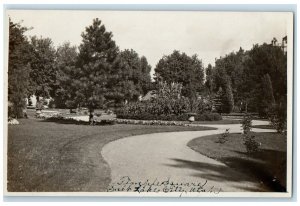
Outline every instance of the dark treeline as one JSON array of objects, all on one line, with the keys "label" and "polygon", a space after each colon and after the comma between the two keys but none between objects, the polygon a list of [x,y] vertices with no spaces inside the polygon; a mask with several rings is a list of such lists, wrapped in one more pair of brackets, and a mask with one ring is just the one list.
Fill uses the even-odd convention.
[{"label": "dark treeline", "polygon": [[108,31],[99,19],[94,19],[92,24],[86,28],[82,35],[82,42],[79,47],[73,46],[68,42],[55,48],[50,38],[36,37],[26,38],[25,33],[28,29],[9,20],[9,59],[8,82],[8,98],[10,103],[9,112],[11,116],[21,117],[23,108],[25,108],[25,99],[33,95],[45,98],[52,97],[57,108],[70,108],[87,107],[92,113],[95,108],[103,108],[109,105],[118,106],[123,105],[127,102],[135,102],[149,91],[157,89],[158,82],[177,83],[182,85],[181,95],[187,98],[192,102],[200,99],[210,111],[216,111],[220,113],[241,112],[258,112],[261,116],[265,116],[278,110],[286,116],[287,84],[287,56],[284,50],[285,38],[282,44],[278,44],[275,38],[270,44],[254,45],[252,49],[245,51],[241,48],[237,51],[215,60],[215,67],[209,65],[205,69],[202,62],[196,55],[191,56],[176,50],[171,54],[161,58],[155,68],[155,82],[151,82],[150,72],[151,68],[145,56],[140,56],[136,51],[127,49],[121,52],[113,38],[112,33]]},{"label": "dark treeline", "polygon": [[208,95],[217,96],[221,91],[223,98],[227,103],[226,111],[229,112],[233,111],[240,112],[240,111],[257,112],[262,116],[267,115],[274,106],[281,106],[286,107],[287,93],[287,56],[284,50],[284,43],[280,45],[272,43],[268,44],[264,43],[263,45],[254,45],[252,49],[248,51],[241,49],[237,52],[233,52],[216,60],[214,68],[210,64],[206,69],[206,92]]},{"label": "dark treeline", "polygon": [[25,98],[35,95],[40,102],[41,98],[53,98],[55,106],[59,108],[68,108],[87,107],[91,112],[96,108],[102,108],[107,104],[122,104],[126,101],[137,101],[140,96],[145,94],[151,86],[151,77],[150,75],[151,67],[148,63],[146,57],[140,56],[133,50],[128,50],[120,51],[118,47],[112,38],[112,33],[107,31],[105,27],[100,20],[95,19],[92,25],[88,26],[82,34],[82,42],[79,47],[73,46],[67,42],[55,49],[50,38],[36,37],[26,38],[25,33],[28,29],[20,25],[9,20],[9,51],[8,88],[8,98],[10,103],[9,112],[9,116],[22,117],[23,110],[26,106]]}]

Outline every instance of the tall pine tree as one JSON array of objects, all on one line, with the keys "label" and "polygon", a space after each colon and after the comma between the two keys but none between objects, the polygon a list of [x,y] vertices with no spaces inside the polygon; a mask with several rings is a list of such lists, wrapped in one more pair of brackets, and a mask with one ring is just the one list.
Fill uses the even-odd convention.
[{"label": "tall pine tree", "polygon": [[112,33],[107,31],[105,27],[100,20],[97,18],[93,20],[93,24],[87,27],[82,35],[82,42],[79,48],[78,60],[76,66],[67,68],[66,81],[69,81],[69,86],[70,98],[68,104],[74,107],[78,105],[87,107],[89,110],[91,116],[95,109],[102,107],[110,90],[108,86],[108,83],[113,72],[113,64],[116,59],[118,53],[118,49],[115,43],[112,39]]}]

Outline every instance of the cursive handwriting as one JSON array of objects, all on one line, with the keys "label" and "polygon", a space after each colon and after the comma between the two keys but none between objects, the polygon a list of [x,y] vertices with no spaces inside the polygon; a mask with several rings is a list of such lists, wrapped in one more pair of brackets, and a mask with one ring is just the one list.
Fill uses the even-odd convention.
[{"label": "cursive handwriting", "polygon": [[168,179],[162,181],[157,179],[157,178],[152,181],[148,179],[144,181],[134,181],[128,176],[123,176],[125,177],[121,177],[119,181],[110,184],[108,188],[107,187],[107,192],[135,192],[139,193],[152,192],[157,193],[161,192],[165,193],[176,192],[181,193],[180,197],[183,193],[188,193],[195,192],[200,193],[207,192],[217,194],[219,194],[222,190],[223,189],[212,186],[207,185],[208,181],[206,180],[203,182],[177,182],[171,181],[170,178],[166,178]]}]

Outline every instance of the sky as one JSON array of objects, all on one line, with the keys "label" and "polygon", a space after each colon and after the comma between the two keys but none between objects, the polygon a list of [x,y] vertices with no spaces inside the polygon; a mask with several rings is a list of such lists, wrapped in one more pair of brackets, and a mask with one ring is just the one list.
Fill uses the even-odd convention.
[{"label": "sky", "polygon": [[291,13],[257,12],[215,12],[175,11],[97,11],[31,10],[11,10],[6,12],[13,22],[22,22],[22,26],[34,28],[26,33],[29,37],[34,35],[51,38],[55,47],[56,47],[67,41],[74,45],[79,46],[82,40],[81,33],[85,31],[85,27],[91,25],[94,18],[99,18],[105,26],[107,30],[113,32],[113,39],[121,50],[128,49],[134,49],[140,56],[144,55],[147,59],[152,68],[151,74],[153,74],[155,66],[163,56],[171,54],[175,49],[190,55],[197,54],[198,58],[201,59],[205,67],[209,64],[214,65],[215,59],[225,55],[233,51],[238,51],[241,46],[245,50],[251,49],[254,44],[270,43],[274,36],[279,42],[286,35],[292,19]]}]

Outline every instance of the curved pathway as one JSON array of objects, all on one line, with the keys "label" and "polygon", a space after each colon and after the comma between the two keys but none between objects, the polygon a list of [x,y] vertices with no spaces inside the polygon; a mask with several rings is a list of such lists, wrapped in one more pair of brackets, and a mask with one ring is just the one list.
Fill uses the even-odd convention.
[{"label": "curved pathway", "polygon": [[[228,125],[204,125],[218,128],[216,130],[158,133],[135,136],[118,140],[105,145],[102,151],[102,155],[109,165],[111,169],[111,183],[120,182],[121,177],[128,176],[134,182],[143,181],[161,181],[170,180],[177,183],[205,183],[205,189],[215,188],[219,188],[223,191],[228,192],[260,191],[260,185],[256,183],[244,174],[235,171],[224,164],[200,154],[187,147],[187,143],[191,140],[198,137],[222,133],[229,128],[231,133],[241,132],[241,124],[230,124]],[[263,125],[268,124],[266,121],[253,121],[253,125]],[[261,129],[253,129],[253,131],[260,132],[272,132],[275,130]]]}]

